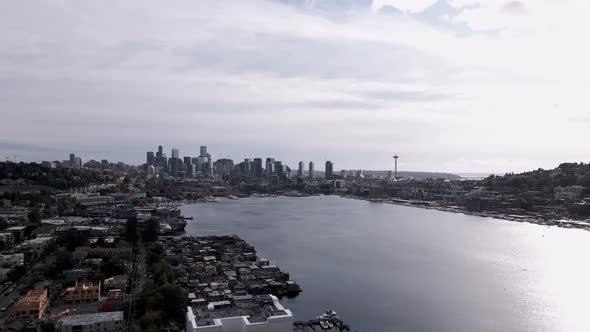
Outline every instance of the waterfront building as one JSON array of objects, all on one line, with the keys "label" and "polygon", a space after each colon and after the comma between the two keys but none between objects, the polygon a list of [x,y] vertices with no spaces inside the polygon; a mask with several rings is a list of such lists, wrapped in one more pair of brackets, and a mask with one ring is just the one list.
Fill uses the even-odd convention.
[{"label": "waterfront building", "polygon": [[304,162],[302,161],[300,161],[298,165],[298,169],[297,174],[298,177],[303,177],[304,175]]},{"label": "waterfront building", "polygon": [[283,178],[284,174],[284,169],[281,161],[275,161],[273,164],[274,171],[274,175],[278,176],[279,179]]},{"label": "waterfront building", "polygon": [[282,332],[289,332],[293,331],[294,316],[290,310],[284,308],[275,296],[271,295],[245,295],[243,296],[234,296],[232,300],[227,300],[211,302],[205,307],[196,304],[192,307],[187,307],[185,332],[209,331],[216,332],[261,332],[265,331]]},{"label": "waterfront building", "polygon": [[325,178],[327,179],[331,179],[333,176],[333,163],[330,161],[326,161],[325,166]]},{"label": "waterfront building", "polygon": [[106,332],[121,332],[125,330],[124,317],[123,311],[115,311],[113,312],[104,312],[98,313],[67,316],[60,320],[62,332],[91,332],[95,331]]},{"label": "waterfront building", "polygon": [[49,305],[48,293],[46,289],[35,289],[28,292],[27,295],[20,299],[15,306],[14,310],[13,317],[18,320],[36,320],[42,318]]},{"label": "waterfront building", "polygon": [[315,175],[314,172],[314,164],[312,160],[311,162],[310,160],[309,165],[308,175],[310,179],[313,179]]}]

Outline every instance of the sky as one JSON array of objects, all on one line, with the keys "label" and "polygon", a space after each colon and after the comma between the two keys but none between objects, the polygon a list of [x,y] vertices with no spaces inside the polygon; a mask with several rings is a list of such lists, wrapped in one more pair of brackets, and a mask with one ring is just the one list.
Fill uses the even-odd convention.
[{"label": "sky", "polygon": [[21,0],[0,2],[0,157],[26,161],[63,160],[72,151],[86,160],[95,158],[139,164],[145,162],[145,153],[162,144],[169,155],[172,147],[180,148],[181,156],[198,156],[199,145],[207,145],[213,157],[247,158],[273,157],[295,168],[299,159],[319,165],[330,159],[336,169],[391,169],[394,154],[399,154],[399,170],[462,172],[514,172],[553,167],[565,161],[590,161],[590,103],[587,90],[590,82],[590,50],[586,44],[590,23],[586,18],[590,2],[583,0],[372,0],[188,0],[154,1]]}]

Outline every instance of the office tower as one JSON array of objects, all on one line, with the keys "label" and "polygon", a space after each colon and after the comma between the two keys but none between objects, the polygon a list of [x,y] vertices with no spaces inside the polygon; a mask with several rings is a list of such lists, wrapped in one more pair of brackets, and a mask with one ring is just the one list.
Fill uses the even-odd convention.
[{"label": "office tower", "polygon": [[207,146],[200,146],[200,156],[202,157],[206,157],[208,153],[207,152]]},{"label": "office tower", "polygon": [[251,159],[246,158],[241,164],[240,167],[240,172],[242,176],[251,176],[253,172],[252,171],[252,167],[253,163],[252,163]]},{"label": "office tower", "polygon": [[276,175],[280,178],[282,178],[284,174],[283,173],[283,166],[281,161],[276,161],[273,163],[274,175]]},{"label": "office tower", "polygon": [[75,165],[75,154],[71,153],[69,156],[69,165],[70,167],[74,167]]},{"label": "office tower", "polygon": [[215,173],[225,179],[225,178],[229,177],[232,173],[234,168],[234,164],[232,159],[218,159],[215,163]]},{"label": "office tower", "polygon": [[179,150],[175,148],[174,147],[171,151],[171,158],[175,159],[179,159]]},{"label": "office tower", "polygon": [[331,179],[333,176],[333,163],[330,161],[326,161],[325,166],[325,178],[327,179]]},{"label": "office tower", "polygon": [[364,177],[364,173],[363,170],[357,170],[355,176],[356,178],[360,178],[359,179]]},{"label": "office tower", "polygon": [[147,159],[146,161],[147,165],[154,165],[154,159],[155,161],[154,152],[149,151],[151,152],[147,152]]},{"label": "office tower", "polygon": [[174,177],[178,176],[179,164],[179,162],[180,160],[176,158],[170,158],[168,162],[168,166],[169,174]]},{"label": "office tower", "polygon": [[399,159],[398,155],[394,155],[394,164],[395,162],[394,171],[394,178],[397,178],[397,169],[398,157]]},{"label": "office tower", "polygon": [[266,158],[266,175],[269,176],[273,175],[275,171],[274,168],[274,158]]},{"label": "office tower", "polygon": [[303,177],[304,175],[304,162],[302,161],[300,161],[298,165],[298,169],[297,174],[298,177]]},{"label": "office tower", "polygon": [[262,159],[260,158],[254,158],[252,164],[252,172],[253,176],[258,177],[258,178],[262,177],[263,172],[262,169]]},{"label": "office tower", "polygon": [[156,155],[158,157],[162,157],[163,155],[163,146],[159,145],[161,146],[158,146],[158,151]]},{"label": "office tower", "polygon": [[389,170],[387,172],[387,177],[388,179],[392,179],[393,177],[393,171]]},{"label": "office tower", "polygon": [[191,165],[192,163],[192,158],[189,156],[185,156],[183,159],[185,165]]},{"label": "office tower", "polygon": [[312,160],[311,162],[310,160],[309,165],[308,175],[310,179],[313,179],[315,174],[314,173],[314,164]]}]

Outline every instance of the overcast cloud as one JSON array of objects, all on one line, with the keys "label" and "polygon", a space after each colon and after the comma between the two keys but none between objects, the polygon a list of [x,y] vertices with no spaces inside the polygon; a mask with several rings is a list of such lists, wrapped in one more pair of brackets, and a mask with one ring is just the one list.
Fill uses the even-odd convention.
[{"label": "overcast cloud", "polygon": [[248,157],[275,157],[294,167],[299,160],[313,160],[319,165],[330,158],[338,169],[385,169],[391,166],[393,153],[400,154],[400,169],[461,172],[503,172],[552,167],[563,161],[590,161],[590,122],[571,119],[587,119],[590,105],[587,96],[590,52],[585,44],[590,23],[585,17],[590,5],[587,1],[419,0],[247,0],[100,1],[70,0],[38,1],[0,1],[0,156],[14,155],[23,160],[66,159],[66,153],[75,152],[85,158],[105,158],[135,163],[144,162],[145,152],[161,145],[180,148],[182,155],[197,155],[199,145],[208,145],[214,157],[225,156],[238,160]]}]

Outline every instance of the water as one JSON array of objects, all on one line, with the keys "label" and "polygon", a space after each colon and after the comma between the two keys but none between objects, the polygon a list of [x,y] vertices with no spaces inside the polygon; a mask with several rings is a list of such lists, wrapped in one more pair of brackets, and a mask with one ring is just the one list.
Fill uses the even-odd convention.
[{"label": "water", "polygon": [[333,196],[305,197],[252,198],[183,206],[183,215],[196,217],[186,227],[188,235],[237,234],[256,247],[259,256],[269,258],[299,283],[304,291],[298,298],[281,300],[300,319],[311,319],[327,310],[334,310],[357,331],[590,331],[590,316],[587,311],[587,302],[590,298],[590,268],[585,255],[590,252],[590,233],[580,230],[563,229],[428,210],[348,199]]}]

